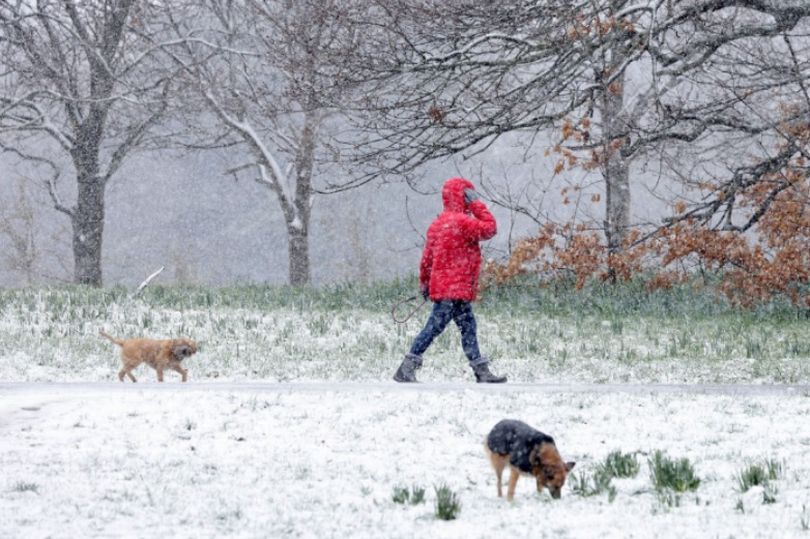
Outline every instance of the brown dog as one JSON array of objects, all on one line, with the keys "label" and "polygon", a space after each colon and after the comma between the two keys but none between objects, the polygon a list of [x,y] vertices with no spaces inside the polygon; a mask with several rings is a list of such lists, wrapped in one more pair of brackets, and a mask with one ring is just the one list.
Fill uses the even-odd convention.
[{"label": "brown dog", "polygon": [[192,340],[183,338],[165,340],[139,339],[116,339],[100,329],[100,334],[121,347],[121,357],[123,366],[119,373],[119,378],[123,383],[125,375],[129,377],[133,383],[137,381],[131,372],[135,368],[142,363],[146,363],[156,370],[158,382],[163,382],[163,373],[165,369],[171,369],[181,374],[183,383],[187,381],[187,371],[181,365],[182,360],[189,357],[197,352],[197,344]]},{"label": "brown dog", "polygon": [[508,463],[511,472],[507,495],[508,501],[513,499],[518,478],[522,473],[535,476],[538,493],[544,487],[548,488],[553,498],[559,498],[568,473],[572,470],[576,463],[563,461],[552,438],[520,421],[507,419],[497,423],[488,435],[485,444],[485,449],[488,453],[497,478],[497,495],[502,497],[502,472]]}]

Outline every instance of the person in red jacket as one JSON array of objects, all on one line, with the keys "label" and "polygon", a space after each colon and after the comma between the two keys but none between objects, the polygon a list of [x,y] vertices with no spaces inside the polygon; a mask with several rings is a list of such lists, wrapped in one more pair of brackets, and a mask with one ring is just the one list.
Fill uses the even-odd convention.
[{"label": "person in red jacket", "polygon": [[493,237],[497,231],[496,221],[484,202],[480,200],[472,183],[464,178],[451,178],[445,184],[442,191],[444,210],[429,227],[420,265],[420,287],[423,297],[433,301],[433,310],[424,328],[419,334],[393,377],[398,382],[416,382],[415,371],[422,366],[422,355],[438,335],[442,333],[452,319],[461,331],[462,347],[478,383],[504,383],[507,377],[496,376],[489,371],[489,360],[480,354],[476,331],[476,323],[471,304],[477,296],[481,257],[479,242]]}]

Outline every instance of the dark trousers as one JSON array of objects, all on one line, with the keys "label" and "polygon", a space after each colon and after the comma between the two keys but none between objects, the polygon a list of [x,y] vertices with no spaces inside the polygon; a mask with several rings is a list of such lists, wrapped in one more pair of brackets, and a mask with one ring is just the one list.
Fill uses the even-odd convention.
[{"label": "dark trousers", "polygon": [[436,337],[441,334],[451,320],[455,322],[461,333],[462,348],[472,366],[487,362],[480,354],[476,332],[477,326],[471,303],[466,301],[452,300],[443,300],[435,302],[430,316],[425,326],[415,339],[410,350],[411,354],[421,357]]}]

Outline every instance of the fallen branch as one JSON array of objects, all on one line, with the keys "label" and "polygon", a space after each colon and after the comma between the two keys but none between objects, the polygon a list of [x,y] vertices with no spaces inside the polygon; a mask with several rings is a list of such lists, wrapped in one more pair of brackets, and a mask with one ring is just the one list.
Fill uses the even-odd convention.
[{"label": "fallen branch", "polygon": [[145,279],[132,294],[131,297],[133,298],[139,295],[142,291],[144,289],[149,285],[151,281],[159,275],[165,268],[165,266],[160,268]]}]

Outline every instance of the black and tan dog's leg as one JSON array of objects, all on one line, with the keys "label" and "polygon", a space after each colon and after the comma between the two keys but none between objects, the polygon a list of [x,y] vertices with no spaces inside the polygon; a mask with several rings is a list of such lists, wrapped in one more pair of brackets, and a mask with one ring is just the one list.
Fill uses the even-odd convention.
[{"label": "black and tan dog's leg", "polygon": [[516,486],[520,473],[518,469],[510,466],[510,473],[511,471],[509,482],[507,494],[507,500],[512,501],[515,493]]},{"label": "black and tan dog's leg", "polygon": [[502,497],[502,474],[505,467],[508,461],[508,456],[505,456],[490,452],[489,454],[492,466],[496,474],[496,478],[497,492],[498,497]]},{"label": "black and tan dog's leg", "polygon": [[159,365],[158,364],[155,368],[157,373],[157,378],[158,382],[163,382],[164,378],[163,367]]}]

